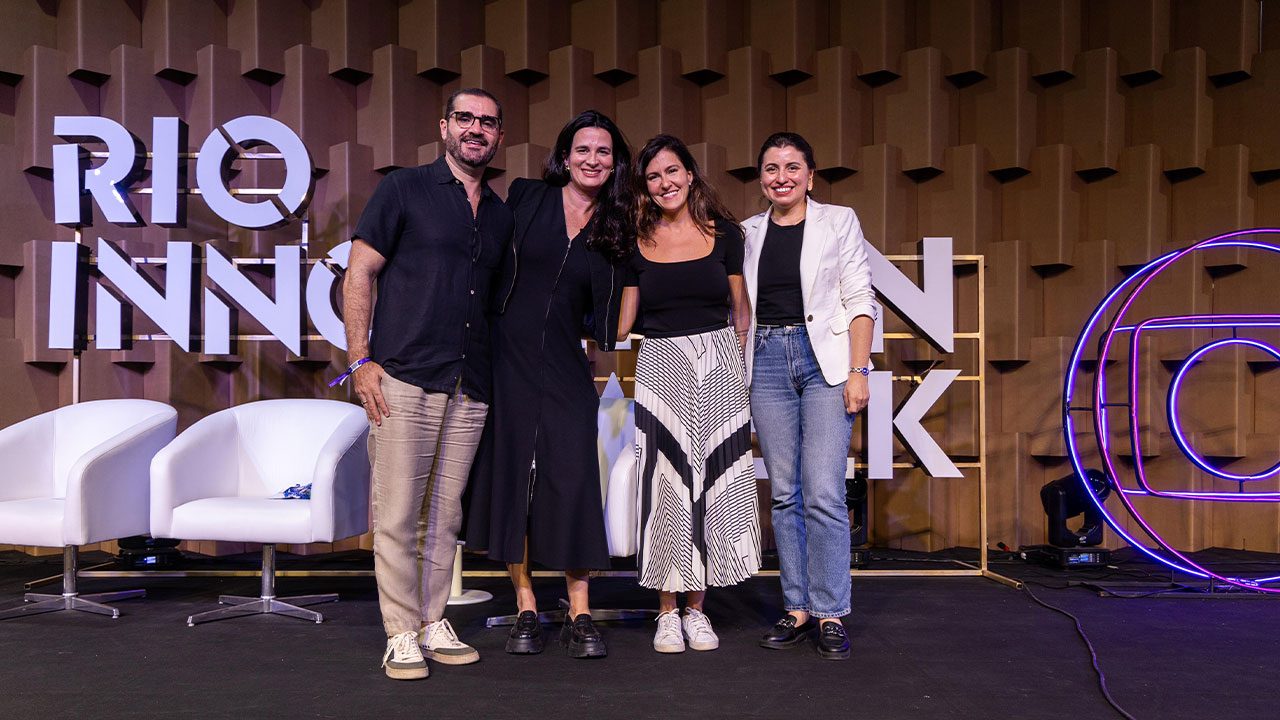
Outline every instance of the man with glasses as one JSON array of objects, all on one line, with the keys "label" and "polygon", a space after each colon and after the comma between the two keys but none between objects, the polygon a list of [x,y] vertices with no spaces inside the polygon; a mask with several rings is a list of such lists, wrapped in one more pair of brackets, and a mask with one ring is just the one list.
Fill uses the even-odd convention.
[{"label": "man with glasses", "polygon": [[429,675],[424,656],[444,664],[468,664],[480,659],[476,650],[460,641],[443,615],[449,595],[456,543],[462,520],[461,501],[490,402],[490,353],[487,317],[491,283],[512,233],[513,221],[510,211],[484,181],[483,174],[502,141],[502,110],[498,100],[481,88],[456,91],[449,97],[439,126],[446,153],[430,165],[397,170],[384,177],[365,208],[355,230],[343,288],[345,328],[350,364],[347,372],[370,420],[369,453],[371,466],[375,569],[381,611],[388,640],[382,666],[393,679],[421,679]]}]

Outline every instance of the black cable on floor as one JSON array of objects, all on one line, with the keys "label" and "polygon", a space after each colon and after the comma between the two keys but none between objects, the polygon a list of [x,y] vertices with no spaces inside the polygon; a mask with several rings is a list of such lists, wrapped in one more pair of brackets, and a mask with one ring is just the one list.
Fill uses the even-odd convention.
[{"label": "black cable on floor", "polygon": [[1121,707],[1111,696],[1106,680],[1105,675],[1100,667],[1096,651],[1084,630],[1081,622],[1077,616],[1063,609],[1045,602],[1035,595],[1025,582],[1021,588],[1034,602],[1041,606],[1070,618],[1074,623],[1077,632],[1089,651],[1093,668],[1098,678],[1099,686],[1104,697],[1111,707],[1128,720],[1137,720],[1132,715]]}]

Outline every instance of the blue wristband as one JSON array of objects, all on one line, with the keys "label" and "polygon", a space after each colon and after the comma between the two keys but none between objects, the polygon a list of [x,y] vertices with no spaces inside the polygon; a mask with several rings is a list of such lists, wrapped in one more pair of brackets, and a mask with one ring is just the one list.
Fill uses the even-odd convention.
[{"label": "blue wristband", "polygon": [[343,373],[332,381],[327,384],[329,388],[344,384],[347,379],[354,373],[354,371],[364,364],[372,360],[368,357],[364,357],[350,364]]}]

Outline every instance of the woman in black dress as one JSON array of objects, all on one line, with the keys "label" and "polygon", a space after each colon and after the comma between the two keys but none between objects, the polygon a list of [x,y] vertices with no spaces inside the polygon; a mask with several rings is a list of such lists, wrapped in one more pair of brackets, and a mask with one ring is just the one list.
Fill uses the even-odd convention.
[{"label": "woman in black dress", "polygon": [[472,476],[467,545],[507,564],[516,592],[518,618],[507,641],[507,653],[538,654],[544,643],[529,572],[529,562],[565,571],[570,607],[560,639],[573,657],[603,657],[608,650],[591,621],[588,591],[589,570],[610,568],[597,457],[598,396],[581,340],[591,336],[605,351],[613,348],[622,287],[619,266],[634,241],[628,214],[631,202],[627,181],[631,155],[619,128],[604,114],[587,110],[563,127],[544,169],[542,181],[517,179],[510,185],[507,202],[515,217],[514,243],[504,265],[493,325],[493,405]]}]

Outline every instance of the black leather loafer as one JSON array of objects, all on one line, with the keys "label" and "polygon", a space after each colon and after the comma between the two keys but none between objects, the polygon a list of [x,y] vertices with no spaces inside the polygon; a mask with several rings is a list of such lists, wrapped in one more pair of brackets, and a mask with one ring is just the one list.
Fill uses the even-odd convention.
[{"label": "black leather loafer", "polygon": [[759,643],[761,647],[772,649],[784,649],[794,647],[805,641],[817,627],[817,623],[811,618],[801,625],[797,625],[794,616],[787,614],[774,625],[762,638]]},{"label": "black leather loafer", "polygon": [[607,656],[607,647],[600,632],[595,628],[590,615],[583,613],[570,621],[568,617],[561,631],[560,642],[566,649],[570,657],[582,659],[587,658],[602,658]]},{"label": "black leather loafer", "polygon": [[545,644],[543,629],[536,612],[527,610],[519,613],[517,619],[509,633],[505,651],[510,654],[537,654],[543,651]]},{"label": "black leather loafer", "polygon": [[832,660],[842,660],[849,659],[851,655],[850,642],[845,628],[840,621],[821,623],[817,645],[818,653],[822,658]]}]

